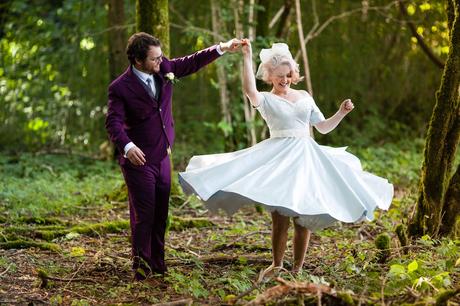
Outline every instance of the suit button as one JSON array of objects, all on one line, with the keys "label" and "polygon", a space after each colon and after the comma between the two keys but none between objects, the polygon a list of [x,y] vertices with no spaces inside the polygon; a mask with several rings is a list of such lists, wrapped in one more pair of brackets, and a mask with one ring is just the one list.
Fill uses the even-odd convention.
[{"label": "suit button", "polygon": [[160,107],[159,109],[160,113],[162,110]]},{"label": "suit button", "polygon": [[163,125],[163,129],[165,129],[165,125]]}]

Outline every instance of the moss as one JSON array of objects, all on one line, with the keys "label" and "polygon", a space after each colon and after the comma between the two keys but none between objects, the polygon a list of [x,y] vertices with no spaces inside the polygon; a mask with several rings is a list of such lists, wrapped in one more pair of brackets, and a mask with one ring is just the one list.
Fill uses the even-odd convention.
[{"label": "moss", "polygon": [[66,228],[62,226],[43,226],[34,228],[32,227],[24,227],[12,226],[5,229],[5,233],[10,234],[6,236],[7,240],[19,240],[21,236],[36,238],[42,239],[48,241],[64,236],[72,232],[91,236],[100,234],[121,232],[129,228],[129,221],[125,220],[118,220],[114,221],[109,221],[100,223],[75,226],[70,228]]},{"label": "moss", "polygon": [[436,101],[429,124],[424,153],[424,160],[422,166],[418,200],[415,215],[410,221],[409,230],[410,236],[420,236],[427,234],[434,237],[439,234],[444,235],[449,231],[443,230],[438,232],[443,223],[442,216],[449,215],[445,203],[445,193],[447,189],[460,136],[460,129],[458,121],[459,109],[458,89],[460,81],[460,71],[459,67],[460,57],[460,6],[453,1],[448,1],[447,11],[450,30],[449,54],[445,63],[440,87],[436,94]]},{"label": "moss", "polygon": [[177,173],[173,173],[171,181],[171,193],[170,191],[171,196],[178,196],[183,197],[184,195],[184,193],[179,183],[179,179]]},{"label": "moss", "polygon": [[105,195],[105,199],[108,201],[120,202],[124,202],[128,201],[128,192],[126,184],[122,184],[120,187],[114,190],[110,193]]},{"label": "moss", "polygon": [[66,231],[66,234],[72,232],[92,236],[90,235],[95,235],[107,233],[115,233],[120,232],[129,228],[129,221],[125,220],[118,220],[116,221],[111,221],[100,223],[79,226],[73,227]]},{"label": "moss", "polygon": [[66,235],[69,232],[66,230],[39,230],[35,231],[35,237],[38,238],[48,241],[50,241],[58,237]]},{"label": "moss", "polygon": [[48,288],[49,286],[48,278],[49,278],[48,274],[45,270],[41,269],[37,269],[37,274],[40,281],[40,288]]},{"label": "moss", "polygon": [[21,217],[16,220],[19,223],[33,224],[50,225],[62,224],[66,223],[57,218],[49,217]]},{"label": "moss", "polygon": [[262,205],[260,205],[256,204],[255,207],[256,212],[260,214],[263,214],[264,213],[264,209]]},{"label": "moss", "polygon": [[458,213],[460,210],[460,164],[456,170],[449,183],[445,198],[444,207],[445,212],[442,217],[442,223],[440,227],[440,235],[447,236],[451,234],[455,237],[459,237],[456,228],[456,224],[460,218],[460,216]]},{"label": "moss", "polygon": [[3,249],[22,249],[34,247],[44,250],[47,250],[56,252],[60,252],[61,248],[57,244],[45,242],[38,242],[30,240],[19,239],[19,240],[10,241],[6,242],[1,242],[0,244],[0,248]]},{"label": "moss", "polygon": [[156,37],[161,41],[163,54],[169,56],[170,49],[169,20],[169,11],[168,0],[136,0],[136,30],[149,33]]},{"label": "moss", "polygon": [[459,294],[460,294],[460,289],[455,289],[457,290],[448,290],[444,291],[437,295],[436,300],[435,306],[447,306],[448,304],[449,299],[450,299],[454,297]]},{"label": "moss", "polygon": [[377,249],[376,258],[379,263],[385,263],[391,254],[390,249],[389,251],[390,245],[390,238],[388,234],[384,233],[379,235],[378,235],[375,240],[375,245]]},{"label": "moss", "polygon": [[337,296],[344,304],[348,306],[352,306],[356,304],[355,303],[352,297],[349,293],[345,292],[339,292],[338,291]]},{"label": "moss", "polygon": [[213,251],[220,251],[226,249],[243,249],[249,252],[253,252],[260,251],[264,252],[267,251],[271,251],[271,248],[267,246],[263,245],[259,245],[251,244],[241,242],[238,242],[234,243],[220,243],[216,245],[213,249]]},{"label": "moss", "polygon": [[[42,237],[47,237],[47,233],[53,233],[63,231],[66,227],[59,225],[47,225],[43,226],[36,227],[24,226],[10,226],[5,228],[4,231],[7,235],[6,234],[8,240],[15,240],[20,239],[21,236],[28,237],[44,239],[45,238]],[[49,241],[54,238],[45,239],[46,240]],[[12,239],[12,237],[16,237],[16,239]]]},{"label": "moss", "polygon": [[180,231],[189,228],[202,228],[216,226],[213,222],[208,219],[204,218],[185,218],[174,216],[173,218],[172,216],[170,223],[169,230],[174,231]]},{"label": "moss", "polygon": [[399,224],[396,228],[395,231],[398,238],[402,247],[407,246],[408,242],[408,238],[406,230],[404,225],[403,224]]}]

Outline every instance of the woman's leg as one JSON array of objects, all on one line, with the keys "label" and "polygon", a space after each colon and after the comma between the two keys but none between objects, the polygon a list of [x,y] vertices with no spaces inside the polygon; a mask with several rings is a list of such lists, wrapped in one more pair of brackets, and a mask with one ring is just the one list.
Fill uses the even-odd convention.
[{"label": "woman's leg", "polygon": [[293,272],[297,272],[301,270],[303,265],[305,256],[308,246],[311,232],[307,229],[297,224],[294,219],[294,237],[293,241],[294,247],[294,259]]},{"label": "woman's leg", "polygon": [[290,222],[290,218],[285,216],[281,215],[276,211],[272,213],[272,242],[273,262],[272,267],[282,267],[284,254],[285,253],[288,236],[288,231]]}]

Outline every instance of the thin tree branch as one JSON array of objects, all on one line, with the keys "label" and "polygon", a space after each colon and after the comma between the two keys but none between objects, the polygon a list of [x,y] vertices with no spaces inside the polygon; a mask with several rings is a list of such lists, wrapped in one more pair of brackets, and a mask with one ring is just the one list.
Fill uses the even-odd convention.
[{"label": "thin tree branch", "polygon": [[181,25],[173,23],[170,22],[170,26],[176,28],[186,30],[194,30],[211,36],[223,41],[227,40],[226,38],[219,33],[217,33],[208,29],[203,28],[194,26],[187,18],[181,14],[171,5],[170,4],[169,8],[171,12],[178,16],[178,19],[184,21],[185,25]]},{"label": "thin tree branch", "polygon": [[313,96],[313,92],[310,73],[309,65],[306,47],[306,43],[304,42],[303,27],[301,20],[302,20],[301,15],[301,9],[300,0],[296,0],[295,2],[296,10],[296,19],[298,31],[300,47],[301,47],[302,56],[304,65],[305,74],[306,78],[305,79],[307,91]]},{"label": "thin tree branch", "polygon": [[281,16],[285,9],[285,5],[282,5],[275,15],[269,23],[269,29],[270,29],[274,26]]},{"label": "thin tree branch", "polygon": [[402,14],[406,20],[408,26],[413,35],[416,39],[421,48],[433,63],[437,66],[442,69],[444,68],[444,62],[435,55],[431,49],[425,42],[423,38],[417,31],[416,27],[413,22],[411,22],[409,18],[410,18],[406,8],[404,4],[401,0],[398,0],[399,7]]},{"label": "thin tree branch", "polygon": [[[322,31],[330,25],[334,21],[342,19],[347,17],[356,13],[362,12],[364,10],[364,6],[359,8],[353,9],[349,11],[344,12],[338,15],[331,16],[316,30],[310,31],[304,39],[306,45],[313,39],[320,35]],[[374,11],[389,10],[393,6],[397,5],[398,1],[394,1],[384,6],[380,6],[366,7],[365,10],[368,11]],[[297,61],[300,56],[301,52],[300,50],[296,53],[295,60]]]}]

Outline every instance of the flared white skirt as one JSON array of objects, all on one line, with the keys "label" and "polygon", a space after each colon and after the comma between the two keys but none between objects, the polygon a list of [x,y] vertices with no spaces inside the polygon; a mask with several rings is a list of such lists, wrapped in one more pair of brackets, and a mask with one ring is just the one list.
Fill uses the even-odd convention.
[{"label": "flared white skirt", "polygon": [[212,213],[220,209],[230,214],[234,213],[240,208],[247,205],[260,204],[270,211],[276,211],[284,216],[295,217],[295,222],[313,231],[332,225],[335,221],[354,222],[364,219],[372,220],[375,207],[387,210],[393,198],[393,186],[385,179],[362,170],[359,159],[342,148],[335,148],[319,145],[310,137],[278,137],[265,140],[247,149],[228,153],[194,156],[190,161],[185,172],[179,172],[179,181],[185,193],[198,195]]}]

